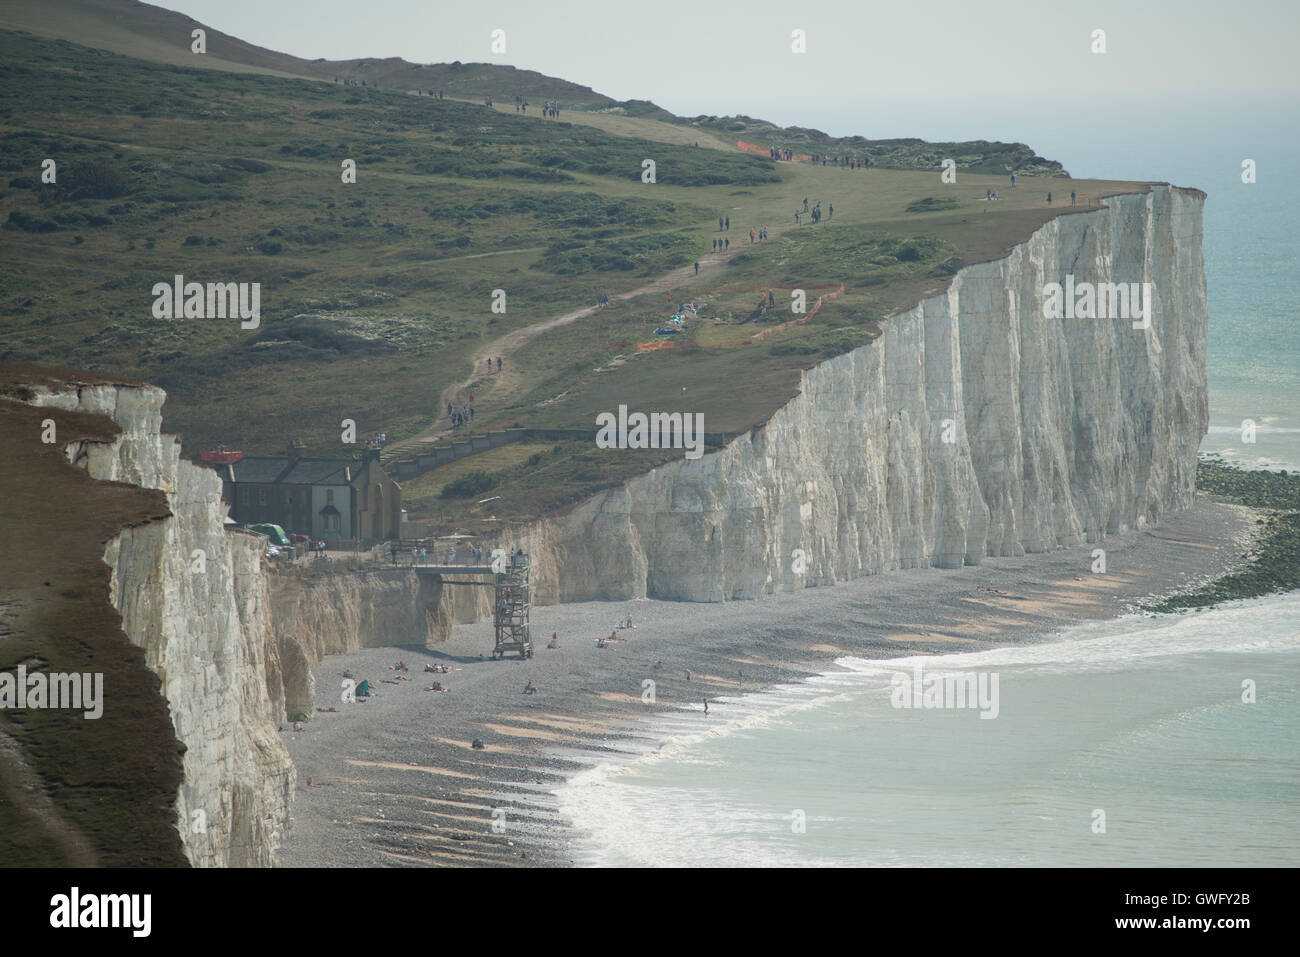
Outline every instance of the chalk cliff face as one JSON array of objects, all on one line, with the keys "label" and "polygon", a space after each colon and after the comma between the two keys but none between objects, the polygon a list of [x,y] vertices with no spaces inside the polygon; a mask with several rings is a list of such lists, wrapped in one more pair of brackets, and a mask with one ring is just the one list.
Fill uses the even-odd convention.
[{"label": "chalk cliff face", "polygon": [[309,561],[306,569],[269,568],[265,581],[269,602],[269,626],[272,638],[268,687],[274,714],[288,717],[313,708],[315,688],[311,669],[324,657],[366,647],[434,643],[449,637],[452,623],[441,582],[400,569],[378,569],[361,572],[347,571],[341,562],[317,565]]},{"label": "chalk cliff face", "polygon": [[[962,268],[946,291],[887,321],[881,339],[806,371],[800,393],[760,428],[699,460],[672,463],[525,529],[499,546],[523,545],[532,556],[536,602],[641,597],[712,601],[753,597],[900,568],[955,565],[1084,542],[1156,520],[1192,501],[1196,451],[1208,421],[1205,370],[1207,310],[1201,251],[1201,192],[1156,186],[1149,194],[1111,198],[1106,209],[1052,219],[1003,260]],[[177,819],[187,855],[195,865],[270,865],[289,812],[295,771],[275,728],[287,715],[312,707],[311,668],[321,657],[366,645],[437,641],[455,621],[473,621],[492,614],[486,590],[449,588],[405,570],[346,573],[263,568],[260,537],[226,530],[217,474],[181,460],[175,439],[161,433],[162,390],[118,385],[73,387],[37,394],[34,403],[108,415],[124,430],[114,442],[69,444],[68,457],[97,477],[163,490],[173,517],[121,532],[106,548],[112,598],[126,633],[162,681],[177,737],[187,748]],[[1155,300],[1149,330],[1134,330],[1129,320],[1055,320],[1042,317],[1042,286],[1068,276],[1082,282],[1152,282]]]},{"label": "chalk cliff face", "polygon": [[[259,537],[225,531],[220,481],[214,472],[180,460],[176,440],[160,431],[164,393],[159,388],[91,385],[36,396],[36,404],[107,415],[120,425],[123,433],[112,443],[72,443],[67,456],[97,479],[125,482],[164,491],[172,517],[126,530],[108,544],[104,557],[111,570],[111,596],[129,640],[144,649],[148,666],[160,677],[178,739],[186,746],[183,783],[177,800],[178,824],[188,859],[197,866],[268,866],[288,817],[294,767],[279,737],[267,686],[269,616]],[[111,689],[106,689],[106,710],[111,709]]]},{"label": "chalk cliff face", "polygon": [[[1111,197],[1103,210],[1055,217],[1002,260],[962,268],[945,291],[886,321],[881,339],[806,371],[799,394],[759,429],[698,460],[672,463],[527,530],[518,540],[534,557],[535,594],[542,601],[648,597],[711,601],[751,597],[901,568],[977,564],[986,556],[1017,555],[1085,542],[1158,520],[1163,512],[1187,507],[1193,498],[1196,451],[1209,421],[1204,362],[1208,319],[1201,247],[1202,192],[1155,186],[1148,194]],[[1050,319],[1043,316],[1043,286],[1069,276],[1080,282],[1150,282],[1154,298],[1149,330],[1136,330],[1124,319]]]}]

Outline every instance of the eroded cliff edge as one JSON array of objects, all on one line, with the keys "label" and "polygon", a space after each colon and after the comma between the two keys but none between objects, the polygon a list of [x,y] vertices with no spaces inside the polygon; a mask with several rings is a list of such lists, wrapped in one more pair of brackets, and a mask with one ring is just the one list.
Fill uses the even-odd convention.
[{"label": "eroded cliff edge", "polygon": [[[1154,185],[1147,193],[1113,196],[1099,211],[1062,215],[1046,223],[1004,259],[961,268],[945,291],[886,321],[881,339],[805,371],[799,394],[765,424],[716,453],[662,467],[516,535],[533,557],[536,600],[567,601],[647,597],[709,601],[748,598],[900,568],[956,565],[1102,539],[1103,535],[1149,523],[1193,501],[1196,453],[1208,422],[1205,356],[1208,317],[1202,255],[1201,191]],[[1135,330],[1127,319],[1045,319],[1041,290],[1071,274],[1080,282],[1150,282],[1154,301],[1149,330]],[[797,573],[796,549],[806,556],[804,573]]]},{"label": "eroded cliff edge", "polygon": [[311,667],[326,655],[342,653],[369,643],[420,643],[446,636],[450,624],[440,606],[441,586],[404,570],[282,569],[263,562],[261,536],[227,529],[219,476],[181,458],[177,439],[161,431],[164,391],[152,386],[72,384],[35,390],[31,404],[107,417],[121,430],[111,441],[75,441],[64,447],[67,458],[97,480],[119,482],[164,492],[169,515],[124,529],[108,542],[103,559],[110,569],[109,596],[129,640],[144,651],[146,666],[159,677],[177,740],[184,746],[183,779],[175,801],[177,827],[186,857],[195,866],[270,866],[290,812],[295,772],[279,733],[289,716],[314,708]]},{"label": "eroded cliff edge", "polygon": [[[754,597],[899,568],[955,565],[1100,539],[1109,533],[1149,523],[1192,502],[1196,451],[1208,421],[1205,369],[1207,318],[1201,243],[1202,192],[1155,186],[1149,193],[1111,197],[1101,211],[1064,215],[1045,224],[1006,258],[961,269],[947,289],[888,321],[880,340],[806,371],[800,392],[767,423],[700,461],[677,461],[524,529],[500,546],[523,545],[533,557],[535,601],[544,602],[641,597],[711,601]],[[180,459],[176,441],[161,432],[162,391],[146,386],[81,385],[39,393],[34,403],[109,416],[122,428],[116,440],[74,442],[67,455],[95,477],[164,491],[171,516],[125,530],[106,547],[112,598],[127,634],[160,679],[177,737],[186,746],[177,824],[188,859],[198,865],[270,864],[288,816],[295,774],[276,729],[287,714],[312,706],[311,667],[322,656],[369,644],[434,641],[454,620],[474,620],[491,613],[482,590],[448,590],[398,570],[306,575],[264,569],[259,538],[226,531],[217,475]],[[1149,330],[1134,330],[1128,320],[1055,320],[1042,317],[1041,288],[1069,274],[1084,282],[1151,282],[1156,300]],[[192,572],[196,550],[204,552],[205,572]],[[204,811],[205,831],[193,830],[194,811]]]},{"label": "eroded cliff edge", "polygon": [[[197,866],[269,865],[289,811],[294,768],[279,737],[266,682],[269,621],[260,542],[255,536],[227,534],[219,480],[215,473],[180,459],[178,442],[161,432],[162,390],[148,386],[79,385],[36,393],[33,404],[107,416],[122,429],[112,442],[74,442],[65,448],[70,461],[86,469],[92,478],[163,491],[171,516],[124,529],[107,544],[104,559],[110,570],[110,597],[130,641],[144,650],[146,665],[159,676],[177,739],[184,745],[183,778],[176,801],[177,825],[187,859]],[[106,701],[107,720],[111,720],[112,697]]]}]

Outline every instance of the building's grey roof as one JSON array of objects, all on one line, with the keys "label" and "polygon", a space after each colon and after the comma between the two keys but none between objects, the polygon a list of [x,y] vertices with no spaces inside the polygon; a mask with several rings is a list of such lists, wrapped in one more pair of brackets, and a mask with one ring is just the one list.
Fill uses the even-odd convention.
[{"label": "building's grey roof", "polygon": [[324,459],[302,458],[293,463],[288,457],[245,457],[237,462],[220,464],[216,469],[224,480],[234,483],[305,485],[348,485],[362,469],[364,463],[355,459]]}]

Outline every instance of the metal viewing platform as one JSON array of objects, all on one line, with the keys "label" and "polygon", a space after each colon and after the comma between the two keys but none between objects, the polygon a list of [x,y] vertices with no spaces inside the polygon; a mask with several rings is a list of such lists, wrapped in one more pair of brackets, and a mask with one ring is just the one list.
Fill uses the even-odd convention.
[{"label": "metal viewing platform", "polygon": [[530,567],[527,555],[519,554],[512,559],[507,557],[500,562],[500,572],[492,565],[418,564],[413,566],[417,573],[435,575],[444,585],[462,585],[494,588],[493,617],[495,629],[495,641],[492,656],[494,660],[503,658],[507,652],[518,652],[521,658],[531,658],[533,654],[529,622],[531,603],[529,579]]}]

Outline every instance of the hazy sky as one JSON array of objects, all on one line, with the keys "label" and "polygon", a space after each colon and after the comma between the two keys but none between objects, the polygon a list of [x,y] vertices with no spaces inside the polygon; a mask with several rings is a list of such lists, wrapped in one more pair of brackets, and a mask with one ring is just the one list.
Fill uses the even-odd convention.
[{"label": "hazy sky", "polygon": [[[673,110],[673,103],[718,104],[689,112],[736,112],[735,102],[791,97],[921,94],[1112,93],[1161,93],[1218,90],[1300,90],[1295,44],[1300,25],[1300,4],[1294,0],[1100,0],[1067,3],[997,0],[993,2],[823,0],[809,3],[774,0],[638,2],[634,0],[541,0],[477,3],[458,0],[165,0],[159,3],[252,43],[305,58],[401,57],[414,62],[501,62],[578,82],[619,99],[650,99]],[[791,32],[806,30],[807,54],[791,53]],[[506,54],[491,53],[491,31],[506,30]],[[1105,29],[1106,54],[1091,53],[1093,29]]]}]

